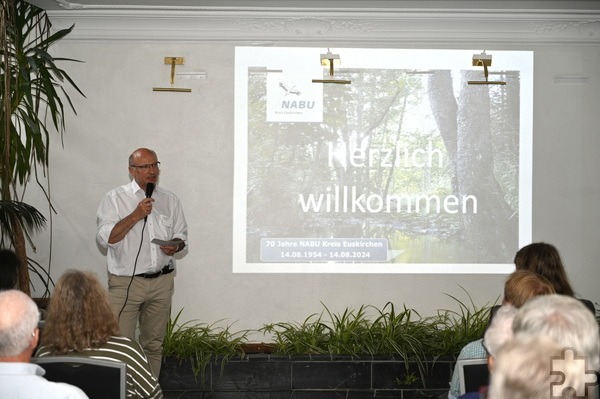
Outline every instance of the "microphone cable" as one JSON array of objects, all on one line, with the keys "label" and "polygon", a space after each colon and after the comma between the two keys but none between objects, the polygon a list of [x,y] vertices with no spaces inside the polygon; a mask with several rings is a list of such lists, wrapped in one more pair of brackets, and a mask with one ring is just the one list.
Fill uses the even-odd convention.
[{"label": "microphone cable", "polygon": [[144,237],[144,233],[147,221],[147,217],[145,218],[144,219],[144,223],[142,228],[140,244],[134,261],[134,268],[131,276],[130,281],[127,287],[125,300],[121,309],[118,314],[118,320],[120,323],[120,317],[127,303],[129,294],[130,288],[134,279],[137,266],[138,258],[141,251],[142,246]]},{"label": "microphone cable", "polygon": [[[134,267],[128,287],[127,287],[125,300],[121,309],[118,314],[118,321],[120,321],[120,317],[127,303],[128,298],[131,285],[134,279],[137,266],[138,259],[143,243],[144,237],[144,233],[147,222],[147,214],[144,218],[144,223],[142,227],[140,244],[134,261]],[[155,183],[147,182],[145,189],[145,198],[151,198],[155,188]]]}]

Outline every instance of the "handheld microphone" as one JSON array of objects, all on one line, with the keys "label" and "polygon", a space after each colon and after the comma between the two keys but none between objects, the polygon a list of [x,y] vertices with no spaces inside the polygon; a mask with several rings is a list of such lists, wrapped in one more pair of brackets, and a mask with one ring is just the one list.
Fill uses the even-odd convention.
[{"label": "handheld microphone", "polygon": [[146,198],[150,198],[151,197],[153,192],[155,188],[155,184],[153,183],[147,183],[145,192],[146,194]]},{"label": "handheld microphone", "polygon": [[[155,187],[155,185],[156,184],[148,182],[150,183],[147,183],[145,192],[146,196],[146,198],[150,198],[151,197]],[[144,221],[147,221],[147,214],[144,218]]]}]

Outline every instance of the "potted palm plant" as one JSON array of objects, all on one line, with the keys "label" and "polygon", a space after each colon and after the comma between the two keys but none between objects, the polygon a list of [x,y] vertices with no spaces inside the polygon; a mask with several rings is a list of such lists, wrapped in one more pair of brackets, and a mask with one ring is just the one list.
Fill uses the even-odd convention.
[{"label": "potted palm plant", "polygon": [[[29,271],[39,274],[47,289],[51,282],[50,275],[44,267],[29,260],[27,254],[27,242],[35,249],[31,234],[45,227],[46,219],[40,211],[23,201],[24,190],[32,176],[46,175],[49,165],[49,140],[54,131],[58,132],[62,141],[64,130],[65,103],[75,113],[71,100],[64,88],[69,86],[84,95],[66,72],[57,66],[57,62],[77,60],[53,57],[49,52],[50,47],[70,33],[73,27],[53,32],[50,21],[45,11],[22,0],[2,0],[0,24],[0,149],[0,181],[1,185],[0,210],[0,246],[14,248],[21,261],[19,276],[19,289],[31,295]],[[46,198],[51,209],[51,198],[47,193]]]}]

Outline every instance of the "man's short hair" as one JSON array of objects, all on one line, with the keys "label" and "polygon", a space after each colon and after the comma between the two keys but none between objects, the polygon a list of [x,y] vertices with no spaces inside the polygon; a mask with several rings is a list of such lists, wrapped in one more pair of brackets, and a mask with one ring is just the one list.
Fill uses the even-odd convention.
[{"label": "man's short hair", "polygon": [[[553,397],[565,397],[563,389],[575,390],[576,397],[588,397],[592,391],[586,388],[587,377],[577,360],[563,354],[563,347],[547,336],[528,336],[522,335],[515,337],[501,348],[495,360],[494,370],[491,374],[491,382],[488,393],[488,399],[547,399]],[[553,362],[553,358],[559,362]]]},{"label": "man's short hair", "polygon": [[563,295],[553,294],[539,296],[532,299],[519,309],[513,324],[514,334],[530,335],[537,336],[544,335],[551,338],[564,348],[573,348],[578,356],[586,356],[588,360],[588,366],[599,371],[600,363],[600,337],[599,326],[595,318],[587,308],[577,299]]},{"label": "man's short hair", "polygon": [[22,353],[31,345],[31,341],[35,330],[38,326],[39,318],[39,311],[37,305],[29,296],[18,290],[8,290],[0,292],[0,357],[7,357],[16,356]]},{"label": "man's short hair", "polygon": [[490,324],[485,333],[483,342],[486,350],[490,356],[496,357],[501,347],[513,337],[513,332],[512,327],[513,321],[517,313],[517,310],[513,305],[505,304],[499,308],[492,319]]}]

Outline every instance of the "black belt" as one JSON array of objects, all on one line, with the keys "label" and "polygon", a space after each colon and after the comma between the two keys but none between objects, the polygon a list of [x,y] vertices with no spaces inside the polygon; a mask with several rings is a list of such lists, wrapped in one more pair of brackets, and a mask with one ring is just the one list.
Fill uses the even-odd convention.
[{"label": "black belt", "polygon": [[153,273],[148,273],[136,274],[135,277],[142,277],[147,279],[151,279],[159,277],[161,275],[168,274],[174,271],[174,269],[170,268],[170,265],[165,265],[160,271]]}]

